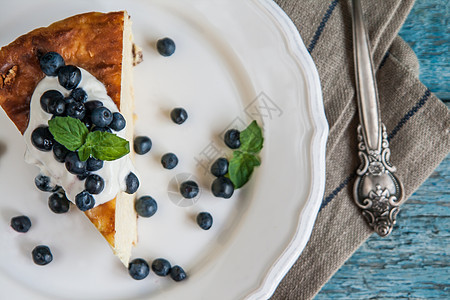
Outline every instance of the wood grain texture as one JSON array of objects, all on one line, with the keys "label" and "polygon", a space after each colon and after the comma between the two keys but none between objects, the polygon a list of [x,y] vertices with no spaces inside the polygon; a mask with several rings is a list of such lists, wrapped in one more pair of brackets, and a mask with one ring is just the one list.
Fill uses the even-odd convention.
[{"label": "wood grain texture", "polygon": [[[447,156],[433,174],[414,194],[402,208],[398,218],[399,222],[390,237],[382,239],[374,235],[358,250],[321,290],[315,299],[450,299],[450,156]],[[448,23],[450,8],[450,2],[446,0],[417,0],[400,34],[411,46],[419,58],[421,70],[420,78],[435,94],[446,102],[450,101],[450,50],[450,28]]]},{"label": "wood grain texture", "polygon": [[450,1],[446,0],[417,0],[400,33],[401,37],[410,45],[419,58],[420,66],[420,78],[423,83],[442,100],[446,101],[450,101],[450,26],[449,22],[450,16]]}]

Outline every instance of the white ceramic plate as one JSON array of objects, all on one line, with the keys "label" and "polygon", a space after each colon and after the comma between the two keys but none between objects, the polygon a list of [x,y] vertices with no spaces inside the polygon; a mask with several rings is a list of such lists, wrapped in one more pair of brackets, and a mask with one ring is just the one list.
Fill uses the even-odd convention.
[{"label": "white ceramic plate", "polygon": [[[187,270],[189,279],[179,284],[151,273],[144,281],[134,281],[128,276],[127,271],[112,254],[107,244],[86,218],[74,206],[66,215],[56,215],[49,211],[46,203],[48,195],[38,192],[32,183],[39,170],[23,162],[24,142],[5,114],[0,112],[0,141],[7,144],[6,152],[0,158],[0,258],[0,288],[2,296],[11,299],[256,299],[269,297],[300,254],[308,240],[321,202],[325,178],[325,145],[328,130],[323,110],[319,79],[315,67],[294,26],[282,10],[269,0],[114,1],[11,1],[2,4],[2,11],[9,12],[0,19],[0,45],[6,45],[20,35],[33,29],[81,12],[127,9],[133,19],[136,42],[143,48],[145,61],[135,69],[135,78],[137,123],[136,134],[151,136],[154,145],[150,154],[136,158],[142,184],[138,195],[150,194],[158,201],[159,211],[151,219],[139,219],[139,243],[132,255],[150,260],[163,257]],[[209,188],[214,178],[204,170],[220,155],[231,155],[221,140],[222,132],[231,127],[243,128],[254,119],[264,126],[265,146],[261,154],[262,166],[257,168],[249,184],[228,200],[213,198]],[[203,190],[196,204],[178,201],[173,183],[190,176],[195,177]],[[32,263],[30,252],[38,244],[49,244],[54,256],[53,262],[43,268]],[[155,50],[156,39],[166,36],[173,38],[177,45],[177,52],[170,58],[161,57]],[[27,234],[15,233],[9,226],[10,218],[20,214],[28,215],[34,224]],[[172,124],[167,113],[178,105],[187,109],[190,119],[182,126]],[[201,211],[208,211],[214,216],[214,225],[210,231],[199,230],[194,217]],[[175,152],[181,161],[173,171],[163,170],[159,162],[161,155],[167,152]]]}]

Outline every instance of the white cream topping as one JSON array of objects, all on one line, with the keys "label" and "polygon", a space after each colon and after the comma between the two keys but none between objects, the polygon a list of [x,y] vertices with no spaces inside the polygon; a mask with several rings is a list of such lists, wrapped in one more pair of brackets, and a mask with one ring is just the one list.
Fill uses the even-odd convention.
[{"label": "white cream topping", "polygon": [[[53,151],[45,152],[39,150],[32,145],[31,139],[31,135],[34,129],[43,125],[48,127],[48,122],[52,116],[41,108],[40,101],[42,94],[49,90],[56,90],[62,93],[66,97],[72,92],[60,86],[57,77],[50,77],[46,76],[37,86],[31,98],[29,123],[24,135],[26,146],[25,161],[30,164],[33,164],[39,167],[42,174],[51,178],[51,184],[63,187],[69,200],[75,204],[75,196],[85,189],[85,180],[79,180],[76,175],[69,173],[66,168],[64,163],[57,162],[53,155]],[[131,171],[137,175],[129,155],[127,155],[117,160],[111,161],[105,161],[102,169],[91,173],[96,174],[103,178],[105,182],[104,190],[99,195],[93,195],[95,199],[95,207],[111,200],[121,191],[126,191],[126,186],[125,179]],[[83,88],[89,96],[87,101],[98,100],[102,102],[104,106],[112,112],[118,112],[118,108],[108,95],[104,85],[88,72],[80,67],[82,79],[78,87]],[[125,129],[118,132],[112,132],[125,139]]]}]

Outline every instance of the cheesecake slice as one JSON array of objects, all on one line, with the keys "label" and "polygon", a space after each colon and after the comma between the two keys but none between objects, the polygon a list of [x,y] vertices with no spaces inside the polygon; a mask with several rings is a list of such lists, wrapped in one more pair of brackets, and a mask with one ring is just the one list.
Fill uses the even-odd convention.
[{"label": "cheesecake slice", "polygon": [[[22,135],[26,132],[30,118],[30,102],[33,94],[38,84],[45,76],[40,67],[39,58],[49,52],[55,52],[60,54],[67,65],[74,65],[88,72],[104,85],[107,93],[127,122],[124,135],[128,141],[133,141],[133,112],[134,108],[132,71],[132,67],[142,60],[141,52],[133,43],[130,16],[124,11],[105,13],[94,12],[77,15],[52,24],[48,27],[36,29],[18,38],[10,44],[0,49],[0,105]],[[118,192],[114,198],[85,212],[86,215],[108,242],[116,255],[127,267],[131,254],[131,250],[137,239],[137,217],[134,207],[134,196],[123,192]],[[130,156],[134,155],[131,148]]]}]

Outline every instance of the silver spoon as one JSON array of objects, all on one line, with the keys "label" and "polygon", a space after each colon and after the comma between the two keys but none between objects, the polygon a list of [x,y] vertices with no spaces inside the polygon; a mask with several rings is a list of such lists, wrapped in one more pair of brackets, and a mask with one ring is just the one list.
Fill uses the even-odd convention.
[{"label": "silver spoon", "polygon": [[360,0],[352,0],[353,38],[356,84],[360,121],[358,128],[359,155],[361,160],[361,165],[357,172],[357,177],[354,187],[354,200],[357,206],[362,209],[362,213],[372,228],[382,237],[390,234],[396,221],[396,217],[399,211],[399,205],[403,197],[403,186],[394,174],[397,170],[390,162],[390,153],[388,137],[385,126],[381,122],[377,89],[368,39],[362,13]]}]

